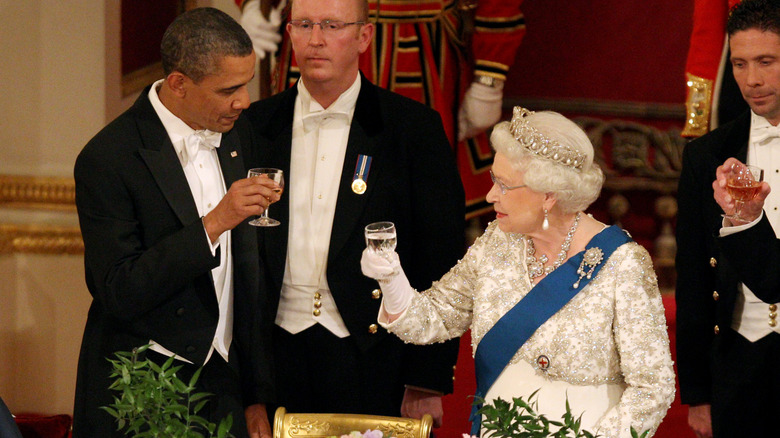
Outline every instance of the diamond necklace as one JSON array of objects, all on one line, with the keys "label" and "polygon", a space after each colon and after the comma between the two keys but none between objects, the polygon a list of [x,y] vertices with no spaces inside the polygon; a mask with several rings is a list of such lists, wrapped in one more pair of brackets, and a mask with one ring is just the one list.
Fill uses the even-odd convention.
[{"label": "diamond necklace", "polygon": [[532,238],[527,238],[527,266],[530,278],[533,279],[541,276],[545,276],[563,264],[566,259],[567,254],[570,248],[571,242],[578,226],[581,212],[576,213],[572,226],[562,244],[561,249],[556,260],[552,266],[545,267],[544,265],[548,260],[548,256],[543,254],[538,261],[535,256],[535,247]]}]

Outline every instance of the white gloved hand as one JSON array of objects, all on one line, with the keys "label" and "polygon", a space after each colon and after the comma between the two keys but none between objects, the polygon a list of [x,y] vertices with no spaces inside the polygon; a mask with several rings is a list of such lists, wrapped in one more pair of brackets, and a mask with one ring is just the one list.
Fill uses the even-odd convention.
[{"label": "white gloved hand", "polygon": [[383,305],[387,313],[391,315],[401,314],[408,307],[415,292],[411,286],[400,264],[399,258],[396,252],[383,252],[370,250],[367,248],[362,252],[361,263],[361,268],[364,275],[378,281],[383,294]]},{"label": "white gloved hand", "polygon": [[254,49],[258,59],[264,59],[267,54],[275,52],[282,36],[279,31],[281,20],[282,11],[286,3],[286,0],[281,1],[277,8],[273,8],[270,13],[268,18],[264,17],[260,9],[260,0],[249,0],[244,5],[242,14],[240,18],[240,23],[250,37],[253,43]]},{"label": "white gloved hand", "polygon": [[475,136],[496,124],[501,119],[503,91],[503,83],[499,84],[495,87],[491,87],[480,83],[475,82],[470,85],[465,94],[459,111],[458,118],[459,125],[458,140],[461,141]]}]

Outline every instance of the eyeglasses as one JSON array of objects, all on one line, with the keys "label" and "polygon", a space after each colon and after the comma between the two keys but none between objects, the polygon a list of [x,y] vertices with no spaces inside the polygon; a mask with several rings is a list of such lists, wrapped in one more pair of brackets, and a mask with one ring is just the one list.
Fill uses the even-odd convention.
[{"label": "eyeglasses", "polygon": [[310,34],[312,31],[315,25],[319,25],[322,32],[326,35],[336,33],[351,25],[362,25],[366,23],[364,21],[346,22],[338,20],[323,20],[320,22],[313,22],[309,20],[291,20],[289,23],[292,30],[304,34]]},{"label": "eyeglasses", "polygon": [[493,174],[492,170],[489,171],[491,179],[494,184],[498,186],[501,191],[502,195],[506,194],[508,190],[512,190],[520,188],[527,187],[528,186],[524,184],[515,186],[507,186],[499,179]]}]

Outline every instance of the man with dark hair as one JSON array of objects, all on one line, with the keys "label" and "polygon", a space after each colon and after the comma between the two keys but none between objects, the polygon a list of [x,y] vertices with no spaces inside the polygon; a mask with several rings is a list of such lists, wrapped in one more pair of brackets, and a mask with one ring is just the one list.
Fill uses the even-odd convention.
[{"label": "man with dark hair", "polygon": [[247,85],[254,75],[255,56],[250,38],[231,17],[211,7],[184,12],[166,29],[161,46],[165,77],[145,89],[132,107],[100,131],[83,149],[75,163],[76,202],[85,248],[86,283],[93,298],[84,333],[79,361],[73,428],[74,437],[97,437],[122,436],[113,418],[100,408],[113,402],[109,361],[115,352],[152,344],[141,357],[159,364],[174,356],[179,378],[187,383],[198,369],[202,369],[195,391],[214,394],[198,414],[214,424],[232,413],[232,433],[238,437],[248,437],[245,415],[252,421],[252,437],[271,436],[264,404],[272,399],[271,369],[265,346],[270,336],[267,322],[261,317],[267,308],[261,298],[259,267],[254,229],[245,220],[260,213],[279,196],[274,193],[275,184],[266,178],[245,178],[244,153],[234,126],[245,122],[240,115],[249,105]]},{"label": "man with dark hair", "polygon": [[426,106],[373,85],[359,71],[359,55],[369,48],[375,25],[366,21],[366,0],[294,0],[288,29],[302,77],[295,87],[252,105],[247,113],[258,141],[251,165],[280,168],[289,176],[289,185],[274,214],[282,226],[258,230],[263,269],[277,309],[274,334],[279,403],[292,412],[348,412],[417,417],[430,412],[438,425],[442,416],[441,395],[452,390],[452,370],[457,354],[457,342],[422,347],[407,345],[377,326],[377,317],[382,296],[377,283],[361,274],[360,259],[365,246],[364,227],[372,222],[391,221],[396,224],[399,252],[412,285],[422,290],[445,273],[464,251],[464,193],[439,114]]},{"label": "man with dark hair", "polygon": [[[699,437],[774,436],[777,432],[772,421],[780,410],[777,394],[780,384],[776,367],[780,353],[780,328],[777,323],[777,304],[763,301],[768,295],[755,293],[744,268],[745,263],[755,263],[769,254],[753,251],[732,252],[726,243],[754,225],[756,221],[734,221],[722,218],[722,204],[728,214],[733,212],[733,201],[724,195],[723,167],[718,173],[720,179],[714,183],[718,167],[736,160],[765,168],[769,185],[780,186],[780,154],[780,138],[776,127],[780,124],[780,0],[744,0],[731,10],[727,28],[734,76],[743,97],[751,109],[733,121],[691,143],[685,148],[678,193],[679,213],[677,227],[677,356],[682,402],[689,405],[689,423]],[[764,220],[780,231],[780,199],[777,193],[769,193]],[[765,187],[761,200],[769,192]]]}]

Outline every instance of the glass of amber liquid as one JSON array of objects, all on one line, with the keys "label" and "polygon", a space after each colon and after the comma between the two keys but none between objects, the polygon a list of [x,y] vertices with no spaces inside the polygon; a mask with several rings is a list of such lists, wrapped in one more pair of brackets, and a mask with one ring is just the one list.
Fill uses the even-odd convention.
[{"label": "glass of amber liquid", "polygon": [[[284,178],[282,170],[274,168],[253,168],[248,171],[248,177],[254,177],[264,175],[277,183],[277,187],[273,190],[281,195],[284,187]],[[268,216],[268,208],[266,208],[258,218],[249,221],[250,225],[261,227],[272,227],[280,225],[280,222]]]},{"label": "glass of amber liquid", "polygon": [[729,219],[744,222],[748,221],[740,216],[741,210],[745,202],[753,199],[760,190],[760,186],[764,176],[764,170],[755,166],[739,163],[735,163],[731,168],[727,181],[727,191],[735,202],[735,209],[733,214],[724,216]]}]

